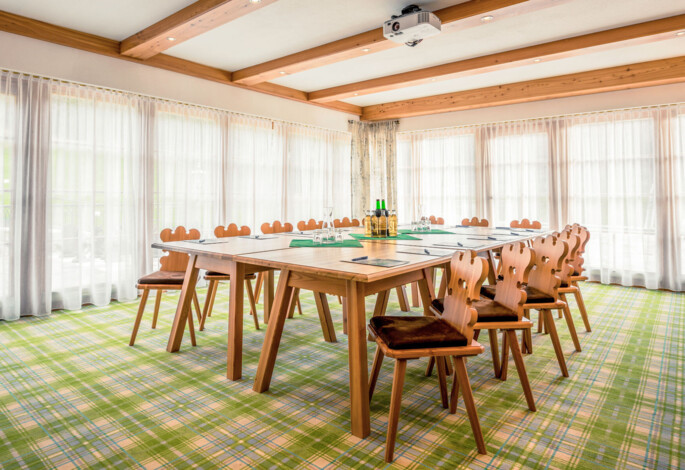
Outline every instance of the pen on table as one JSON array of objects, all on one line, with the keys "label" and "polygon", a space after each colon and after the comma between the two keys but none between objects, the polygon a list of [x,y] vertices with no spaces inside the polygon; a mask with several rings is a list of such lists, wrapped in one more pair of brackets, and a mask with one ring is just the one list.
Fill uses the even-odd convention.
[{"label": "pen on table", "polygon": [[424,248],[424,252],[429,255],[430,255],[430,254],[429,250],[425,249]]},{"label": "pen on table", "polygon": [[363,257],[354,258],[350,261],[359,261],[363,260],[368,259],[368,256],[361,256]]},{"label": "pen on table", "polygon": [[199,242],[197,243],[203,243],[207,240],[203,239],[201,239],[197,241]]}]

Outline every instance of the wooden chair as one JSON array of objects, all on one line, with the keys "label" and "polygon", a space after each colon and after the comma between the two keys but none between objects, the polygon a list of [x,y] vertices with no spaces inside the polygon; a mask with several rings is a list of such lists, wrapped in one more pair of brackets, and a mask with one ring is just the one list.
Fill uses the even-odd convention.
[{"label": "wooden chair", "polygon": [[590,232],[584,227],[578,224],[574,224],[571,226],[567,226],[566,229],[571,229],[573,233],[577,234],[580,238],[580,245],[577,251],[574,259],[571,263],[574,269],[572,274],[569,278],[571,286],[576,287],[578,290],[577,296],[574,292],[574,296],[582,317],[587,332],[591,332],[591,328],[588,316],[578,282],[588,280],[588,277],[584,275],[584,257],[585,249],[590,237]]},{"label": "wooden chair", "polygon": [[433,215],[432,214],[429,218],[431,224],[438,225],[444,225],[445,223],[444,218],[440,217],[437,217]]},{"label": "wooden chair", "polygon": [[321,229],[323,225],[323,221],[318,221],[318,222],[314,219],[308,219],[310,220],[306,222],[304,221],[299,221],[297,225],[298,230],[303,231]]},{"label": "wooden chair", "polygon": [[[566,303],[560,300],[558,289],[561,283],[561,278],[565,275],[560,271],[571,268],[565,261],[569,249],[568,244],[556,236],[551,235],[544,237],[538,237],[533,241],[532,246],[535,256],[535,265],[529,276],[527,285],[525,289],[527,295],[526,302],[523,306],[526,318],[531,318],[526,314],[530,310],[540,310],[540,322],[544,324],[550,336],[563,377],[568,377],[568,371],[551,310],[562,310],[576,350],[580,353],[581,349],[575,329],[572,317],[567,312]],[[486,297],[494,299],[497,287],[488,285],[481,288],[481,294]],[[532,353],[532,338],[524,333],[522,349]]]},{"label": "wooden chair", "polygon": [[[136,287],[143,290],[141,299],[130,340],[129,345],[134,346],[150,290],[157,290],[152,325],[153,330],[156,326],[162,293],[166,290],[178,290],[182,289],[189,256],[183,253],[164,251],[168,253],[160,258],[160,270],[147,275],[139,279]],[[160,238],[163,242],[167,242],[200,239],[200,232],[195,229],[186,230],[182,225],[173,230],[166,228],[160,234]],[[188,317],[188,322],[192,345],[196,346],[195,332],[191,313]],[[196,292],[193,292],[193,301],[199,321],[201,321],[200,307]]]},{"label": "wooden chair", "polygon": [[516,220],[511,221],[510,228],[531,229],[540,229],[543,227],[539,221],[531,221],[525,218],[520,221]]},{"label": "wooden chair", "polygon": [[489,227],[489,221],[486,219],[479,219],[476,217],[471,218],[473,219],[464,218],[461,223],[461,225],[466,226],[488,227]]},{"label": "wooden chair", "polygon": [[[535,253],[522,242],[516,242],[502,247],[502,259],[503,273],[502,280],[497,283],[495,299],[482,297],[471,305],[478,311],[478,319],[474,327],[475,332],[474,336],[477,340],[480,330],[488,330],[495,376],[506,381],[506,364],[508,360],[508,352],[511,350],[527,403],[530,411],[536,411],[534,400],[523,360],[516,336],[516,330],[529,330],[534,326],[532,322],[523,316],[523,308],[526,298],[524,287],[535,262]],[[442,299],[436,299],[431,306],[431,311],[437,316],[442,316],[444,308]],[[503,330],[501,368],[498,349],[497,330]],[[426,375],[430,375],[430,366]]]},{"label": "wooden chair", "polygon": [[349,217],[345,217],[341,220],[339,219],[335,219],[333,223],[335,228],[340,228],[357,227],[361,226],[361,224],[359,220],[354,218],[353,219],[347,218]]},{"label": "wooden chair", "polygon": [[[378,344],[369,381],[369,397],[371,401],[384,356],[396,359],[391,398],[385,454],[385,462],[391,462],[393,458],[407,360],[429,357],[437,357],[440,390],[443,407],[455,411],[459,389],[462,394],[479,453],[486,455],[486,451],[464,358],[481,354],[485,349],[473,339],[473,328],[477,321],[477,313],[472,304],[479,296],[479,289],[487,275],[487,262],[472,251],[456,252],[451,261],[451,273],[448,293],[444,303],[444,312],[441,317],[421,316],[378,316],[371,319],[368,329]],[[445,360],[451,356],[454,364],[453,386],[450,396],[452,407],[448,404]]]},{"label": "wooden chair", "polygon": [[[591,329],[587,313],[582,295],[576,281],[574,281],[574,274],[578,269],[578,272],[582,272],[584,260],[579,253],[583,243],[581,236],[578,230],[574,231],[573,228],[567,228],[559,234],[560,238],[568,243],[570,248],[569,253],[565,261],[571,268],[562,270],[561,284],[558,290],[561,300],[567,303],[566,309],[570,315],[566,294],[573,294],[586,330],[590,333]],[[585,242],[588,242],[586,237]],[[580,266],[577,269],[576,265]]]},{"label": "wooden chair", "polygon": [[[200,323],[199,330],[203,331],[207,317],[211,317],[219,282],[224,281],[230,281],[230,275],[225,274],[218,272],[208,271],[204,277],[209,283],[205,302]],[[251,234],[250,228],[246,226],[239,227],[235,224],[231,223],[226,227],[222,226],[218,226],[214,229],[214,233],[217,238],[223,238],[239,236],[247,236]],[[244,281],[250,307],[250,312],[253,317],[255,328],[259,331],[259,323],[254,295],[251,281],[257,277],[253,274],[247,274]]]}]

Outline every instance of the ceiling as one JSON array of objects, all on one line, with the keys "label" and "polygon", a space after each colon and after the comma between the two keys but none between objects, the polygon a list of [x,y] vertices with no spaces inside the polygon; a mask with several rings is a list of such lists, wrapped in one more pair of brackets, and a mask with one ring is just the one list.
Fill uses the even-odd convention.
[{"label": "ceiling", "polygon": [[[494,19],[488,22],[455,23],[440,35],[426,40],[414,48],[402,46],[278,77],[272,83],[307,92],[495,53],[685,13],[685,0],[537,0],[545,5],[529,13],[510,15],[493,13]],[[164,54],[221,69],[235,71],[377,28],[393,14],[397,13],[412,0],[279,0],[168,49]],[[552,60],[526,61],[505,69],[450,79],[438,79],[429,83],[344,99],[347,103],[364,106],[529,80],[685,55],[685,35],[677,36],[673,33],[648,44],[628,43],[608,50],[590,49],[579,55]],[[0,0],[0,10],[120,41],[195,2],[188,0],[123,0],[113,1],[73,0],[48,1],[42,0]],[[413,1],[416,5],[432,11],[465,2],[453,0]]]}]

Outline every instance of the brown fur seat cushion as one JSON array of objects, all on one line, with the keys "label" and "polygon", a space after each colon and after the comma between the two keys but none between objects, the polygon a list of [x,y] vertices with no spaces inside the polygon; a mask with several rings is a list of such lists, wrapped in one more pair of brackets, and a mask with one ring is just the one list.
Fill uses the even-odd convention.
[{"label": "brown fur seat cushion", "polygon": [[393,349],[407,349],[465,346],[467,342],[466,338],[444,319],[433,317],[378,316],[371,319],[370,326],[374,333],[386,344]]}]

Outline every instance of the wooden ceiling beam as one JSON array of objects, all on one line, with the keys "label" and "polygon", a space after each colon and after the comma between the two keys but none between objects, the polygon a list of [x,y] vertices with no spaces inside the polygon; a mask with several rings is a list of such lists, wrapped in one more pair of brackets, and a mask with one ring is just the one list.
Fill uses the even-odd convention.
[{"label": "wooden ceiling beam", "polygon": [[253,91],[348,113],[361,115],[361,107],[342,102],[322,103],[316,103],[308,101],[308,93],[301,91],[275,84],[260,84],[256,86],[248,86],[234,83],[231,79],[231,72],[163,54],[158,54],[146,60],[120,54],[120,43],[114,40],[54,25],[0,10],[0,30],[19,35],[110,57],[126,61],[162,69]]},{"label": "wooden ceiling beam", "polygon": [[[373,30],[362,33],[256,65],[233,72],[233,80],[238,83],[251,85],[271,80],[287,74],[291,74],[393,48],[402,45],[385,39],[381,27]],[[446,26],[468,18],[478,17],[477,21],[480,23],[480,16],[493,13],[519,5],[524,6],[508,13],[517,14],[549,6],[556,3],[550,0],[472,0],[452,6],[433,12],[440,18],[445,32]]]},{"label": "wooden ceiling beam", "polygon": [[429,83],[439,80],[451,79],[520,66],[521,62],[536,59],[554,60],[576,56],[583,54],[633,45],[659,41],[672,38],[674,32],[685,29],[685,14],[666,18],[612,29],[578,36],[508,51],[449,63],[412,71],[310,92],[309,97],[311,101],[324,102],[343,99]]},{"label": "wooden ceiling beam", "polygon": [[671,58],[547,78],[463,91],[363,107],[361,119],[365,121],[375,121],[449,112],[529,102],[597,93],[668,84],[685,82],[685,56]]},{"label": "wooden ceiling beam", "polygon": [[278,0],[262,0],[256,4],[248,0],[199,0],[194,3],[180,10],[135,34],[123,40],[120,46],[120,54],[140,59],[147,59],[171,47],[268,5]]}]

